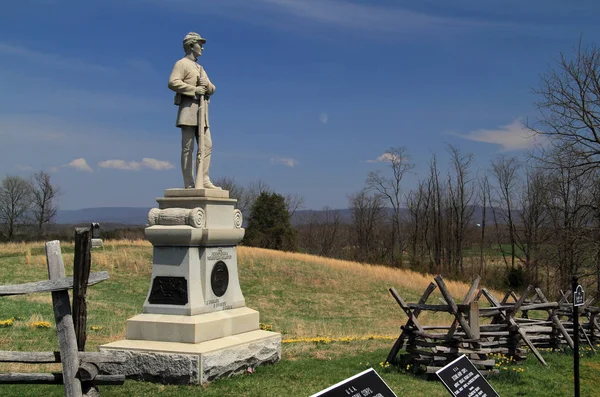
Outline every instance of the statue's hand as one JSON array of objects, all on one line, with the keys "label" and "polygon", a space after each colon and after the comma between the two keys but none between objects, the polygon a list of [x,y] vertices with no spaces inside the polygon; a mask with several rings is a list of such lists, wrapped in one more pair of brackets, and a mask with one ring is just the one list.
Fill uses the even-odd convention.
[{"label": "statue's hand", "polygon": [[198,96],[203,95],[206,93],[206,88],[203,86],[197,86],[195,90],[195,94]]}]

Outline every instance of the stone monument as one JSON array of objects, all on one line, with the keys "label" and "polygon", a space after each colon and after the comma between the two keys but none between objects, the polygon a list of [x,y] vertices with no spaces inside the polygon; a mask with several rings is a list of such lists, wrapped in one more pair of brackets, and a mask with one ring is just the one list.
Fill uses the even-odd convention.
[{"label": "stone monument", "polygon": [[[170,383],[204,383],[219,377],[226,376],[263,364],[278,362],[281,357],[281,334],[259,329],[259,312],[247,307],[239,284],[237,261],[237,245],[244,236],[241,211],[235,208],[236,200],[229,198],[229,192],[213,185],[208,175],[212,146],[208,121],[208,101],[216,89],[196,60],[201,54],[206,40],[192,32],[184,37],[184,47],[187,55],[175,64],[168,86],[176,92],[176,103],[179,107],[177,126],[182,130],[182,168],[184,188],[167,189],[162,197],[157,199],[158,207],[150,211],[145,236],[153,245],[153,265],[150,286],[142,313],[127,320],[126,339],[100,346],[100,351],[113,350],[125,352],[129,357],[127,364],[105,365],[101,368],[104,373],[121,373],[133,378]],[[199,145],[196,160],[196,179],[192,177],[190,147],[195,139]]]}]

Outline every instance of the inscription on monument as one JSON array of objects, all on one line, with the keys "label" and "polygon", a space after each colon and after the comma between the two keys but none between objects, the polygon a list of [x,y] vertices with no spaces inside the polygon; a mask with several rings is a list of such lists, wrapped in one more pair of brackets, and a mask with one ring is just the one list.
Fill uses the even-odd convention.
[{"label": "inscription on monument", "polygon": [[224,310],[228,310],[233,308],[230,304],[229,306],[226,301],[223,301],[219,298],[215,299],[206,300],[204,305],[211,306],[214,308],[220,308]]},{"label": "inscription on monument", "polygon": [[188,303],[187,280],[183,277],[168,277],[156,276],[153,281],[150,295],[148,299],[149,303],[154,304],[179,305],[185,305]]},{"label": "inscription on monument", "polygon": [[211,286],[214,294],[218,297],[223,296],[227,290],[229,282],[229,274],[227,266],[223,261],[218,261],[213,267],[211,274]]},{"label": "inscription on monument", "polygon": [[222,261],[232,259],[232,255],[231,254],[228,250],[222,248],[218,248],[213,251],[210,254],[207,258],[207,260],[212,261]]}]

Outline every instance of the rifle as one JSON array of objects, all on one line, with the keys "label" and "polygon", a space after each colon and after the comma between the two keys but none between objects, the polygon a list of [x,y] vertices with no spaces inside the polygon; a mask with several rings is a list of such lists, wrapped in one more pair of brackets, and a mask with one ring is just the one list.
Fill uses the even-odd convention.
[{"label": "rifle", "polygon": [[[203,180],[204,160],[204,141],[205,119],[205,114],[206,109],[205,104],[205,95],[201,95],[199,99],[198,118],[198,127],[196,139],[198,146],[197,151],[196,166],[195,189],[204,188]],[[200,81],[201,73],[197,80],[197,86],[200,86]]]}]

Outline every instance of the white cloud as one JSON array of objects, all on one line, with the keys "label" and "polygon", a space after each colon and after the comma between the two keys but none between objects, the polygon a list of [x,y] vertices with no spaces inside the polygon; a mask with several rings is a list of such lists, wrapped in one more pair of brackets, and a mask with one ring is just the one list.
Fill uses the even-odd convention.
[{"label": "white cloud", "polygon": [[164,170],[175,169],[174,165],[167,161],[163,161],[151,158],[143,158],[142,160],[142,164],[144,167],[149,168],[155,170]]},{"label": "white cloud", "polygon": [[372,163],[387,162],[391,162],[399,160],[398,156],[388,152],[386,152],[381,155],[375,159],[371,160],[366,160],[367,163]]},{"label": "white cloud", "polygon": [[141,167],[141,163],[133,161],[128,162],[124,160],[116,159],[108,160],[99,162],[98,165],[99,167],[104,168],[124,170],[139,170]]},{"label": "white cloud", "polygon": [[97,164],[102,168],[135,171],[140,170],[143,168],[147,168],[155,170],[164,170],[173,169],[174,167],[171,163],[167,161],[163,161],[151,158],[143,158],[141,162],[133,161],[127,161],[118,159],[114,159],[102,161]]},{"label": "white cloud", "polygon": [[281,164],[290,167],[294,167],[300,163],[296,160],[292,158],[276,157],[274,157],[270,159],[270,160],[272,164]]},{"label": "white cloud", "polygon": [[94,172],[93,171],[92,169],[84,158],[78,158],[73,160],[69,163],[64,166],[69,167],[70,167],[80,171],[90,172]]},{"label": "white cloud", "polygon": [[320,114],[319,121],[324,125],[328,123],[328,114],[325,112],[324,112]]},{"label": "white cloud", "polygon": [[534,133],[523,125],[518,119],[507,125],[494,129],[481,129],[465,134],[453,134],[462,138],[474,141],[500,145],[504,151],[528,149],[533,147],[540,142],[539,137],[537,139]]},{"label": "white cloud", "polygon": [[[479,19],[428,14],[411,10],[397,6],[384,5],[374,2],[342,0],[220,0],[216,2],[209,2],[202,8],[202,12],[208,12],[226,17],[250,19],[254,22],[269,23],[283,28],[297,25],[282,22],[282,18],[273,18],[274,14],[280,14],[307,21],[330,26],[335,26],[365,31],[390,33],[429,32],[436,28],[465,28],[473,27],[478,28],[495,27],[514,28],[518,25],[513,23]],[[166,5],[170,3],[163,0],[162,4]]]}]

